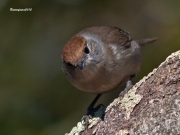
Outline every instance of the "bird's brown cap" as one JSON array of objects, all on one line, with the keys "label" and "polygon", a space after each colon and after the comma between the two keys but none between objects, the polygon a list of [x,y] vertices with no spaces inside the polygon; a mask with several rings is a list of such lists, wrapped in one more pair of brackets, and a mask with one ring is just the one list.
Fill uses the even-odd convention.
[{"label": "bird's brown cap", "polygon": [[82,57],[83,55],[84,49],[86,45],[86,41],[84,37],[78,36],[76,36],[74,37],[68,41],[64,48],[63,49],[62,54],[62,58],[66,63],[70,63],[74,65],[76,65]]}]

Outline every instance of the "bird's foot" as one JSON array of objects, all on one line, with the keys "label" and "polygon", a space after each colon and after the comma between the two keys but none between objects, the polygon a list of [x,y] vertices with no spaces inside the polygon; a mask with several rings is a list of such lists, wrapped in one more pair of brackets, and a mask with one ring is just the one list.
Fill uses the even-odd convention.
[{"label": "bird's foot", "polygon": [[85,128],[87,129],[89,123],[89,119],[93,118],[93,116],[94,116],[96,111],[103,106],[101,104],[94,108],[94,106],[98,100],[101,96],[101,94],[98,94],[92,102],[87,109],[87,114],[82,117],[81,121],[84,121]]},{"label": "bird's foot", "polygon": [[100,104],[94,108],[92,105],[89,106],[87,110],[87,114],[82,117],[81,120],[82,121],[83,121],[85,127],[87,130],[89,123],[89,119],[92,119],[94,117],[95,113],[96,112],[101,108],[105,106],[101,104]]},{"label": "bird's foot", "polygon": [[133,86],[131,80],[128,80],[126,84],[126,88],[122,91],[120,92],[119,97],[123,97],[132,87]]}]

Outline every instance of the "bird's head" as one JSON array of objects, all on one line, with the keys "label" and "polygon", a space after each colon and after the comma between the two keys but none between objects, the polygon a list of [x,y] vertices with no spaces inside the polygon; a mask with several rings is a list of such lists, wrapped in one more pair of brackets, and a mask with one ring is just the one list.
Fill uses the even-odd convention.
[{"label": "bird's head", "polygon": [[67,68],[78,68],[82,70],[83,70],[83,69],[85,65],[85,60],[87,57],[88,54],[89,56],[90,51],[86,44],[86,41],[84,37],[78,36],[76,36],[74,37],[67,42],[67,43],[63,49],[62,54],[62,58],[63,62]]}]

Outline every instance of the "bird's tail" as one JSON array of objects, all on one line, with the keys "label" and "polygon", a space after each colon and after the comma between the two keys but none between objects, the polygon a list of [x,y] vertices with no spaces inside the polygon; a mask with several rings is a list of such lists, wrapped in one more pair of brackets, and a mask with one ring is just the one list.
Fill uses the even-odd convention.
[{"label": "bird's tail", "polygon": [[144,45],[152,43],[156,41],[157,40],[159,39],[157,38],[150,38],[146,39],[136,40],[136,41],[140,46],[144,46]]}]

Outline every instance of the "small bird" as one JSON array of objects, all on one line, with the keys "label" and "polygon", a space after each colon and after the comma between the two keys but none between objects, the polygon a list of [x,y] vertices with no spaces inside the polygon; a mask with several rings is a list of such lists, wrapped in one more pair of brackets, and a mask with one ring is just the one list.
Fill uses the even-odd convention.
[{"label": "small bird", "polygon": [[100,94],[96,98],[94,102],[99,98],[101,94],[111,91],[120,86],[121,86],[129,81],[139,72],[142,61],[141,48],[143,45],[151,43],[157,40],[157,38],[146,39],[138,40],[132,40],[129,33],[121,29],[116,27],[104,26],[93,27],[87,28],[81,31],[71,38],[64,47],[62,53],[62,68],[68,79],[74,86],[83,91],[89,93]]}]

